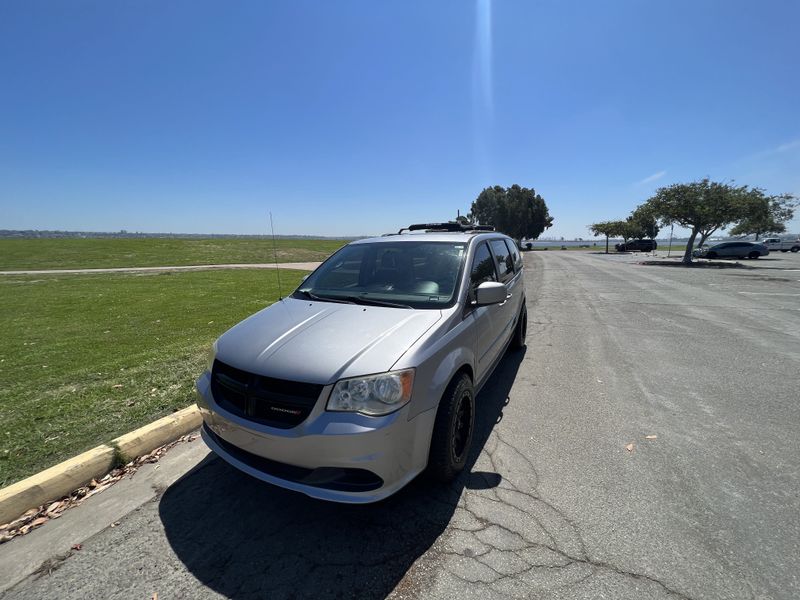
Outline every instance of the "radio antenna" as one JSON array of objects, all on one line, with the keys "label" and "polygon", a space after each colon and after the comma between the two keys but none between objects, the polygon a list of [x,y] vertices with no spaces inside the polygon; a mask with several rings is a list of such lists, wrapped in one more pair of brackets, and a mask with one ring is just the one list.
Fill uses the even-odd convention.
[{"label": "radio antenna", "polygon": [[282,300],[282,296],[280,276],[280,269],[278,265],[276,244],[275,239],[273,220],[271,210],[269,213],[270,218],[270,222],[272,237],[273,253],[275,264],[279,294],[279,301]]}]

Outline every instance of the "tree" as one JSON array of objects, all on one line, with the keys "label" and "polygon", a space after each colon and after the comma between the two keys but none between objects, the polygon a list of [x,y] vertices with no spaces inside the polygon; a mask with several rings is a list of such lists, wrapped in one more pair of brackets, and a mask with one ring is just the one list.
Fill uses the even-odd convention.
[{"label": "tree", "polygon": [[547,206],[543,198],[532,189],[522,187],[515,184],[508,188],[497,186],[484,189],[472,204],[469,217],[480,224],[493,226],[498,230],[518,240],[525,239],[536,239],[546,229],[552,226],[553,218],[549,213]]},{"label": "tree", "polygon": [[631,239],[640,239],[646,236],[647,234],[646,230],[638,223],[634,221],[629,217],[625,221],[621,221],[622,225],[618,235],[622,237],[625,243],[626,242]]},{"label": "tree", "polygon": [[658,219],[653,213],[652,209],[648,205],[644,204],[636,208],[628,218],[627,220],[637,226],[641,231],[640,238],[647,237],[651,239],[655,239],[660,230]]},{"label": "tree", "polygon": [[587,226],[594,236],[603,235],[606,237],[606,254],[609,254],[609,237],[622,237],[627,240],[626,235],[630,233],[630,226],[626,221],[619,220],[615,221],[607,221],[595,223]]},{"label": "tree", "polygon": [[761,234],[772,233],[783,233],[787,230],[785,223],[793,218],[796,205],[796,198],[789,194],[785,194],[774,196],[767,196],[763,189],[753,188],[742,198],[742,207],[743,217],[729,232],[733,236],[754,234],[757,241]]},{"label": "tree", "polygon": [[701,243],[716,231],[741,219],[744,205],[743,199],[749,190],[746,186],[738,187],[723,183],[713,182],[706,178],[696,182],[676,184],[658,189],[653,197],[644,204],[645,210],[650,212],[664,225],[675,223],[691,230],[690,236],[682,262],[689,265],[692,261],[692,252],[697,234],[701,235]]}]

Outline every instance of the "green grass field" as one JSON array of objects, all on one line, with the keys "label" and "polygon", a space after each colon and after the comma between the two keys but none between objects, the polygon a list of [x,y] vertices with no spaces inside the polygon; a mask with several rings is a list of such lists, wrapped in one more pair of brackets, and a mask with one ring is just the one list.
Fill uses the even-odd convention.
[{"label": "green grass field", "polygon": [[[214,339],[235,323],[278,299],[275,271],[267,270],[223,270],[148,274],[13,276],[0,277],[0,336],[4,342],[0,351],[0,486],[4,486],[194,402],[193,381],[203,369],[206,353]],[[297,285],[305,272],[286,270],[280,272],[284,293]],[[63,263],[46,263],[45,253],[38,254],[41,263],[62,267]],[[87,263],[75,256],[74,261],[84,267]]]},{"label": "green grass field", "polygon": [[[178,238],[24,238],[20,239],[0,239],[0,270],[22,270],[167,266],[242,263],[269,263],[274,261],[272,241],[264,239],[219,238],[188,239]],[[319,239],[276,239],[278,262],[313,262],[323,260],[347,242],[343,240]]]}]

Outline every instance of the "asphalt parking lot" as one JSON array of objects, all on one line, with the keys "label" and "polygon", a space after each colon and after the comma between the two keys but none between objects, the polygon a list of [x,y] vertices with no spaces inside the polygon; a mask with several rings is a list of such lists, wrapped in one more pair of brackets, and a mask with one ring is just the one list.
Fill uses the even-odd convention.
[{"label": "asphalt parking lot", "polygon": [[775,253],[735,269],[683,268],[638,265],[649,256],[556,252],[526,252],[529,325],[527,350],[507,356],[480,396],[477,437],[468,472],[449,488],[434,487],[422,478],[386,502],[366,507],[325,504],[257,482],[208,455],[199,441],[177,447],[159,472],[151,467],[29,535],[0,546],[0,586],[6,598],[322,598],[797,598],[800,594],[800,403],[800,254]]}]

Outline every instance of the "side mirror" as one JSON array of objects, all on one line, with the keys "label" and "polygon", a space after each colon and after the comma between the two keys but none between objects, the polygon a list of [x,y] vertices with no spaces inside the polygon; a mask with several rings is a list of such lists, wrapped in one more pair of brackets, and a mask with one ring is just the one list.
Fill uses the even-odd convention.
[{"label": "side mirror", "polygon": [[476,288],[476,304],[479,306],[484,306],[498,304],[505,302],[509,295],[507,285],[497,282],[483,282]]}]

